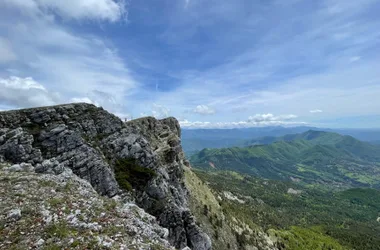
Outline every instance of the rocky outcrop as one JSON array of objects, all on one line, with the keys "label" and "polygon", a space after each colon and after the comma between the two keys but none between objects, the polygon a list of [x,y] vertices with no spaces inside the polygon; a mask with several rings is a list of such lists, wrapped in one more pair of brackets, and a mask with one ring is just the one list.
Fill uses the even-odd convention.
[{"label": "rocky outcrop", "polygon": [[74,174],[88,181],[99,194],[112,197],[121,192],[115,179],[114,168],[119,159],[135,158],[141,167],[154,170],[155,176],[142,186],[135,188],[132,194],[137,204],[156,217],[161,226],[169,229],[169,242],[177,248],[181,249],[187,246],[193,249],[211,249],[211,242],[208,236],[202,232],[195,222],[188,205],[189,193],[184,184],[184,166],[190,164],[186,161],[182,150],[180,136],[180,127],[176,119],[172,118],[157,120],[151,117],[143,118],[124,123],[120,119],[104,110],[88,104],[71,104],[57,106],[4,112],[0,112],[0,161],[6,161],[15,164],[29,164],[39,173],[60,174],[67,168],[72,170]]},{"label": "rocky outcrop", "polygon": [[85,140],[95,138],[100,135],[110,134],[120,130],[123,125],[121,121],[116,117],[103,110],[91,105],[79,104],[50,107],[3,112],[0,115],[0,155],[7,161],[14,163],[19,163],[23,162],[30,163],[35,166],[38,172],[55,171],[58,175],[61,168],[57,165],[65,166],[73,170],[73,172],[82,178],[88,180],[100,194],[111,196],[117,195],[118,187],[113,175],[111,166],[105,160],[105,158],[102,152]]},{"label": "rocky outcrop", "polygon": [[[122,133],[131,134],[138,134],[147,139],[153,152],[149,151],[144,151],[145,155],[137,154],[141,165],[155,169],[157,177],[150,182],[146,189],[138,194],[137,200],[140,205],[149,212],[156,216],[163,226],[169,229],[171,237],[170,241],[174,244],[176,248],[183,248],[188,246],[192,249],[211,249],[211,241],[207,235],[201,232],[201,230],[196,224],[193,216],[190,211],[188,202],[189,194],[184,182],[184,167],[189,165],[182,150],[180,137],[181,133],[180,127],[178,121],[174,118],[168,118],[159,121],[152,117],[148,117],[131,121],[126,124],[126,132],[122,131]],[[142,148],[146,148],[146,144],[140,144]]]},{"label": "rocky outcrop", "polygon": [[31,164],[19,164],[11,166],[0,163],[0,195],[1,199],[0,214],[0,249],[147,249],[173,249],[167,240],[168,230],[158,225],[156,218],[148,214],[134,204],[115,196],[111,198],[100,196],[89,183],[73,174],[71,170],[66,168],[59,174],[36,174]]}]

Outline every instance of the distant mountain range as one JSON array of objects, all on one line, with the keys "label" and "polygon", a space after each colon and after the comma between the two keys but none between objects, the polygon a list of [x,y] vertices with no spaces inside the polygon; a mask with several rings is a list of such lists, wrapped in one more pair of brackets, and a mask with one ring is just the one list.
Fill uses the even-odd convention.
[{"label": "distant mountain range", "polygon": [[302,133],[285,135],[277,137],[271,136],[262,137],[254,140],[245,141],[243,145],[252,145],[245,147],[236,147],[217,149],[204,149],[191,157],[192,164],[196,167],[209,169],[228,170],[236,171],[270,179],[285,180],[290,180],[308,185],[317,185],[338,188],[362,186],[380,188],[380,146],[360,141],[350,136],[344,136],[337,133],[311,130]]},{"label": "distant mountain range", "polygon": [[237,146],[241,146],[245,145],[246,141],[248,140],[265,136],[282,136],[287,134],[300,133],[304,132],[311,129],[310,127],[299,127],[287,128],[279,126],[273,127],[265,127],[247,128],[225,129],[182,129],[182,145],[185,152],[189,154],[201,150],[205,148],[221,148]]},{"label": "distant mountain range", "polygon": [[220,148],[249,145],[249,141],[259,138],[270,136],[271,137],[278,137],[290,134],[302,133],[310,130],[332,132],[338,133],[344,135],[349,135],[354,137],[359,140],[370,142],[376,144],[380,144],[380,129],[329,129],[310,127],[305,126],[293,127],[288,128],[279,126],[275,126],[271,127],[260,127],[252,128],[230,129],[182,129],[182,143],[184,151],[189,155],[205,148]]}]

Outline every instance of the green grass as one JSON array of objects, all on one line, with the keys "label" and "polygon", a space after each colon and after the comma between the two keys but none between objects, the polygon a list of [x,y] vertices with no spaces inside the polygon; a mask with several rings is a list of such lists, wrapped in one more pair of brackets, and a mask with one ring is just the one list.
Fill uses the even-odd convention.
[{"label": "green grass", "polygon": [[112,200],[104,200],[105,202],[104,206],[105,206],[106,211],[114,210],[117,206],[117,202],[115,200],[111,199]]},{"label": "green grass", "polygon": [[57,223],[49,225],[45,228],[45,231],[46,235],[48,238],[57,237],[62,239],[67,237],[76,232],[75,231],[75,230],[69,227],[66,223],[62,222],[58,223]]},{"label": "green grass", "polygon": [[49,203],[51,207],[57,207],[64,202],[63,199],[57,198],[51,198],[53,199],[49,199],[48,202]]},{"label": "green grass", "polygon": [[57,245],[53,243],[52,243],[50,244],[49,244],[43,247],[43,250],[61,250],[62,248],[62,247]]}]

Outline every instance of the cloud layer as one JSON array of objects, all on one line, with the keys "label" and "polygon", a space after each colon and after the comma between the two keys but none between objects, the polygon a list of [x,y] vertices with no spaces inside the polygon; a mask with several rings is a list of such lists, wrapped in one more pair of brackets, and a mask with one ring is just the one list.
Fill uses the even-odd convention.
[{"label": "cloud layer", "polygon": [[257,114],[253,116],[250,116],[248,119],[249,122],[258,123],[277,122],[284,122],[292,120],[298,117],[295,115],[289,114],[291,115],[284,115],[276,116],[270,113],[267,114]]},{"label": "cloud layer", "polygon": [[114,22],[120,20],[127,12],[125,2],[124,0],[70,0],[61,1],[51,0],[30,0],[26,1],[20,0],[3,0],[2,6],[17,8],[23,12],[26,12],[30,15],[45,15],[49,13],[53,13],[63,18],[79,20],[83,19],[94,20],[104,20]]},{"label": "cloud layer", "polygon": [[315,110],[311,110],[308,112],[313,113],[322,113],[323,111],[319,109],[313,109]]},{"label": "cloud layer", "polygon": [[124,16],[126,12],[125,5],[125,1],[101,0],[67,0],[63,1],[49,0],[35,0],[40,7],[41,8],[54,10],[62,16],[67,18],[80,19],[96,19],[105,20],[113,22],[120,20]]},{"label": "cloud layer", "polygon": [[59,96],[55,93],[49,93],[44,86],[38,83],[31,78],[21,78],[12,76],[12,77],[6,79],[0,78],[0,96],[1,104],[9,106],[18,107],[29,107],[45,105],[51,105],[55,104],[59,102]]},{"label": "cloud layer", "polygon": [[301,121],[296,121],[297,116],[293,115],[282,115],[276,116],[272,114],[268,113],[269,114],[256,114],[252,116],[249,116],[247,120],[243,121],[225,122],[211,122],[199,121],[193,122],[186,120],[179,120],[181,127],[186,128],[244,128],[251,127],[274,126],[293,126],[304,125],[308,123]]}]

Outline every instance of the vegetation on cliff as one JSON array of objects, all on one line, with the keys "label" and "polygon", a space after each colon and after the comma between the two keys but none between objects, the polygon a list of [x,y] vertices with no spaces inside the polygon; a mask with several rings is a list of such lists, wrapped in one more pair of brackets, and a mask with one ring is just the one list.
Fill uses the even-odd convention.
[{"label": "vegetation on cliff", "polygon": [[137,162],[137,160],[133,158],[125,158],[123,159],[117,159],[115,165],[114,170],[115,174],[115,178],[121,188],[126,189],[124,190],[132,191],[132,188],[143,188],[149,180],[151,180],[156,174],[154,171],[148,168],[141,167]]}]

